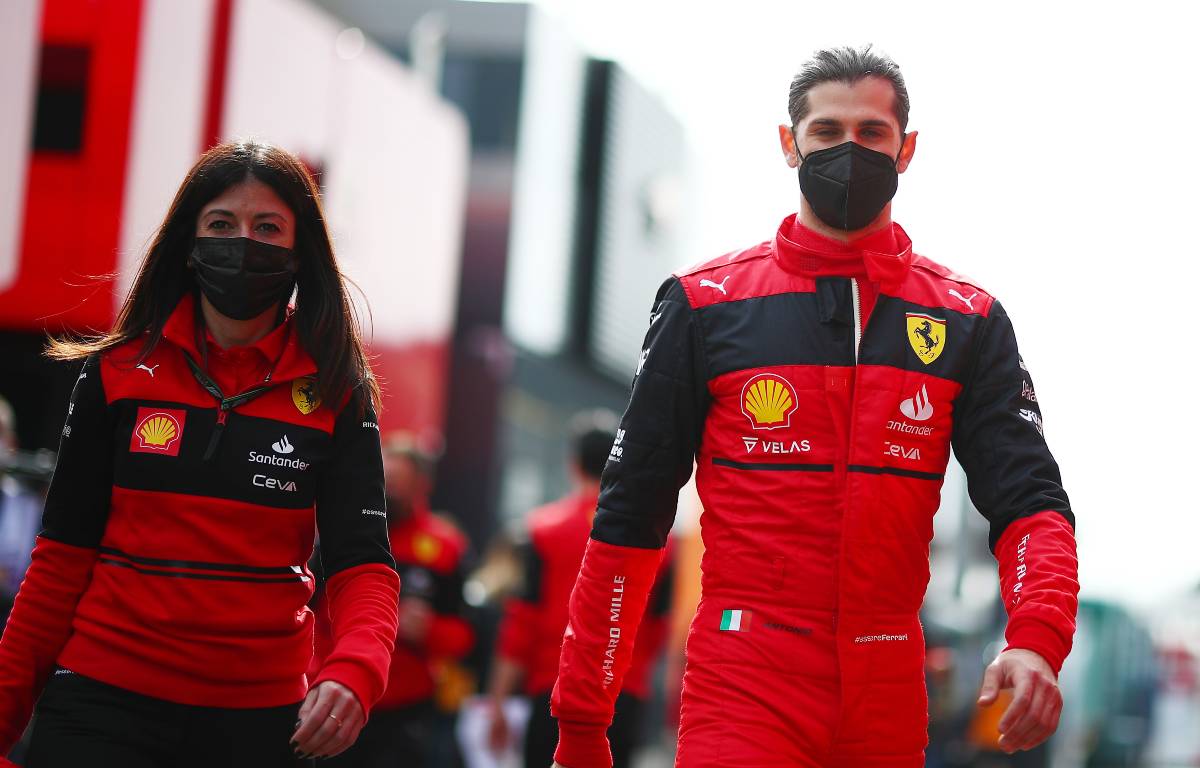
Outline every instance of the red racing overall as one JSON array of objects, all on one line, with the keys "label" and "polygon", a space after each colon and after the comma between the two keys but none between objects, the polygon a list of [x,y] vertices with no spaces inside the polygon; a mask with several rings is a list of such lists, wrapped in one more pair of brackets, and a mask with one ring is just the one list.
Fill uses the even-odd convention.
[{"label": "red racing overall", "polygon": [[793,215],[772,240],[680,273],[663,284],[654,307],[641,367],[604,476],[591,538],[572,597],[553,705],[561,726],[557,760],[569,768],[608,766],[605,732],[682,486],[696,461],[704,544],[702,598],[688,637],[677,766],[838,766],[904,768],[922,766],[928,720],[923,671],[924,642],[918,615],[928,581],[932,524],[951,447],[966,471],[972,501],[991,523],[991,546],[999,563],[1009,646],[1034,650],[1057,671],[1071,646],[1078,588],[1073,518],[1056,463],[1045,444],[1037,399],[1004,308],[979,286],[912,252],[910,240],[897,225],[847,246],[798,226]]}]

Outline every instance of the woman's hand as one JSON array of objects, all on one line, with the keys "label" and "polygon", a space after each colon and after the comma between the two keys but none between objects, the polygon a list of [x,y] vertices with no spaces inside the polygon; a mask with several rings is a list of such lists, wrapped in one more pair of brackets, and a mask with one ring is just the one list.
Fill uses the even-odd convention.
[{"label": "woman's hand", "polygon": [[325,681],[310,689],[299,711],[298,727],[292,738],[292,745],[297,754],[309,757],[329,757],[339,754],[354,743],[365,723],[365,716],[362,708],[354,694],[345,685],[332,681]]}]

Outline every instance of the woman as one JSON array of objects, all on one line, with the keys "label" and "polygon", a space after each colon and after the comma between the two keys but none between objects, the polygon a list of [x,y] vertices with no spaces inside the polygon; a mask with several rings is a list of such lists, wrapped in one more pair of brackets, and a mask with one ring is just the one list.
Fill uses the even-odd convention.
[{"label": "woman", "polygon": [[[48,354],[58,359],[86,359],[73,393],[40,536],[0,648],[0,755],[19,737],[40,692],[27,766],[284,766],[340,752],[352,743],[383,688],[396,631],[398,582],[388,545],[374,383],[332,249],[314,182],[296,158],[279,148],[248,142],[218,145],[198,160],[175,197],[111,333],[85,342],[52,341]],[[304,674],[312,653],[312,575],[306,566],[319,528],[335,648],[310,684]]]}]

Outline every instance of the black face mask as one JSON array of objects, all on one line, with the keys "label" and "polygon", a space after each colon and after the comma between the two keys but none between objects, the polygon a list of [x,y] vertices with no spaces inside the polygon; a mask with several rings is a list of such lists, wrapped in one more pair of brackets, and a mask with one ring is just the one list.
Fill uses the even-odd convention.
[{"label": "black face mask", "polygon": [[864,228],[874,220],[893,197],[898,187],[897,159],[869,149],[851,141],[836,146],[813,152],[806,158],[802,157],[798,171],[800,188],[809,205],[821,221],[835,229],[852,231]]},{"label": "black face mask", "polygon": [[197,237],[193,251],[189,257],[189,264],[194,267],[196,281],[204,295],[219,313],[235,320],[246,320],[256,317],[274,305],[289,298],[295,284],[298,261],[293,250],[243,237],[229,238],[213,238]]}]

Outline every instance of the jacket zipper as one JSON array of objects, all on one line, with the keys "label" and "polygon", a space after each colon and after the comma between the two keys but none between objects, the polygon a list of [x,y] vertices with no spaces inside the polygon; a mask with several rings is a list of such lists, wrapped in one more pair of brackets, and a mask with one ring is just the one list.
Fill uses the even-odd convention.
[{"label": "jacket zipper", "polygon": [[[857,381],[857,369],[862,338],[862,320],[860,286],[857,278],[851,277],[851,288],[853,323],[853,349],[855,370],[849,395],[850,421],[847,434],[847,452],[846,459],[847,473],[844,477],[847,491],[846,498],[847,506],[849,502],[848,485],[848,468],[853,450],[854,435],[855,393]],[[833,613],[832,630],[837,633],[838,621],[841,604],[839,587],[838,609]],[[841,576],[839,563],[839,571],[838,580],[840,586]]]},{"label": "jacket zipper", "polygon": [[209,461],[214,456],[224,430],[229,411],[264,394],[277,385],[270,382],[274,372],[274,365],[268,372],[262,384],[230,397],[225,397],[218,386],[212,379],[195,361],[186,351],[184,355],[196,380],[218,403],[216,423],[203,456],[203,461]]},{"label": "jacket zipper", "polygon": [[[862,327],[860,286],[857,278],[851,277],[853,325],[854,371],[852,375],[849,396],[850,422],[848,426],[845,465],[842,476],[845,511],[849,512],[850,499],[849,486],[849,467],[853,453],[855,434],[856,392],[858,380],[858,366],[863,332]],[[844,513],[841,535],[836,576],[837,603],[832,617],[831,628],[834,635],[836,649],[838,642],[840,610],[842,610],[843,557],[845,549],[845,517]],[[834,727],[835,740],[841,735],[844,707],[839,707],[838,720]]]},{"label": "jacket zipper", "polygon": [[858,362],[862,336],[861,300],[859,283],[857,278],[851,278],[853,318],[854,322],[854,357],[856,366]]},{"label": "jacket zipper", "polygon": [[227,403],[224,401],[219,404],[217,412],[217,418],[210,439],[203,457],[203,461],[209,461],[215,453],[217,447],[220,441],[226,423],[228,412]]}]

